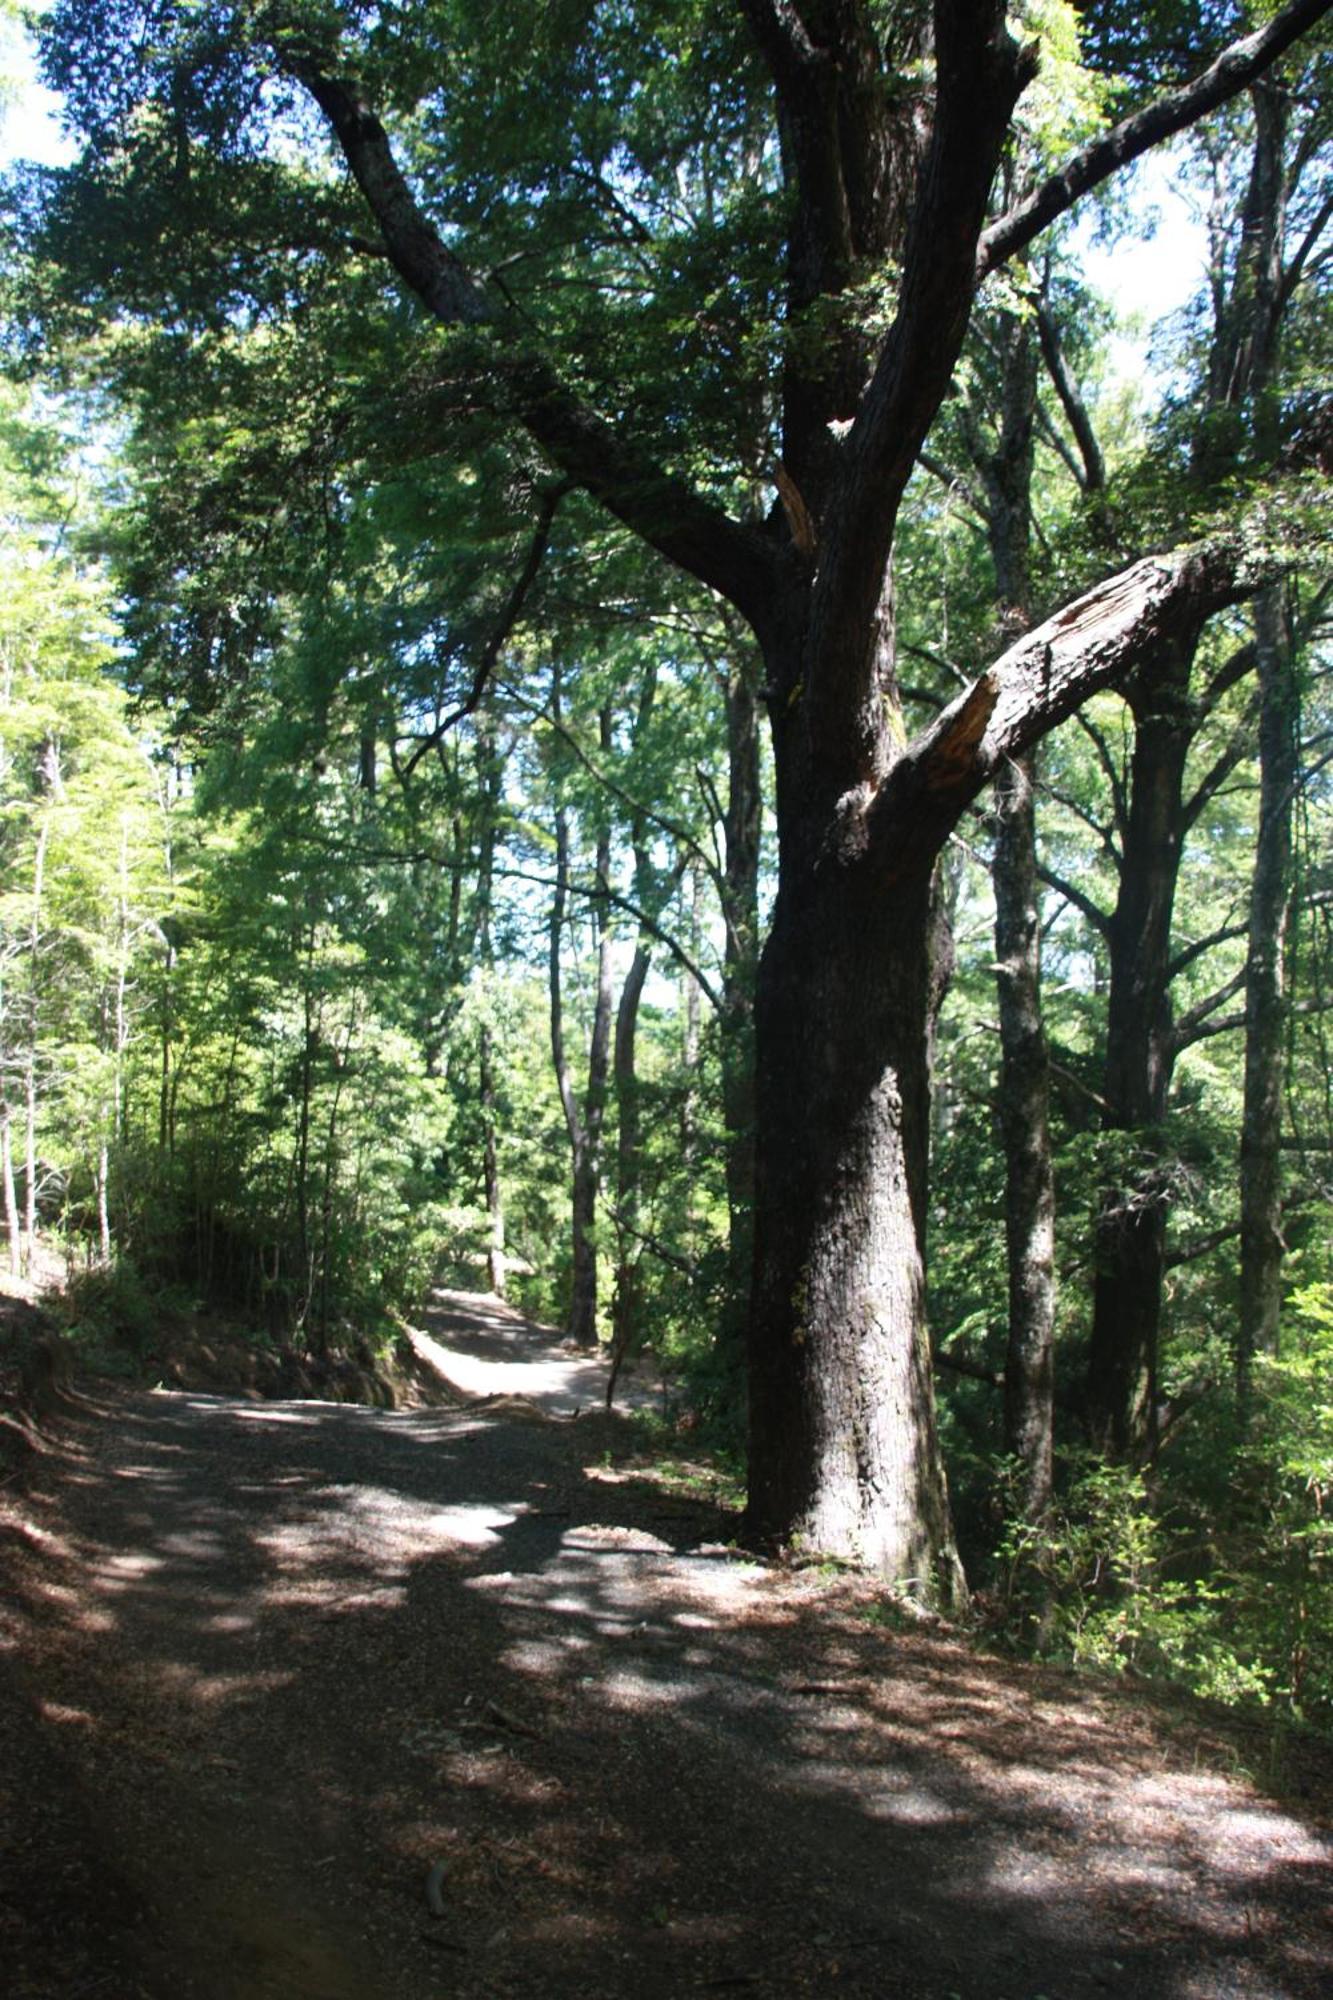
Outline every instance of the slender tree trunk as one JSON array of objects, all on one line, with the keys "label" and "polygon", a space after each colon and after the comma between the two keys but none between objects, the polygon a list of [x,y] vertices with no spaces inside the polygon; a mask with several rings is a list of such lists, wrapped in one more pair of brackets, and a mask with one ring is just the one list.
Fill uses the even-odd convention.
[{"label": "slender tree trunk", "polygon": [[1123,1136],[1124,1157],[1101,1195],[1095,1226],[1096,1274],[1086,1403],[1091,1433],[1098,1448],[1131,1460],[1150,1457],[1155,1448],[1157,1383],[1171,1170],[1160,1138],[1176,1053],[1170,994],[1171,927],[1186,825],[1184,793],[1185,764],[1198,721],[1188,695],[1195,637],[1164,651],[1128,694],[1136,725],[1117,902],[1107,932],[1110,959],[1103,1123],[1106,1132]]},{"label": "slender tree trunk", "polygon": [[[34,857],[32,906],[28,942],[29,970],[29,995],[24,1075],[25,1144],[24,1232],[24,1262],[29,1274],[34,1267],[37,1243],[37,1185],[38,1059],[41,1018],[41,986],[40,969],[45,871],[50,829],[50,812],[44,813]],[[52,791],[58,786],[58,767],[53,765]]]},{"label": "slender tree trunk", "polygon": [[100,1263],[105,1267],[110,1266],[112,1249],[109,1210],[109,1147],[104,1139],[98,1149],[95,1171],[95,1183]]},{"label": "slender tree trunk", "polygon": [[174,996],[173,990],[176,966],[175,946],[168,940],[163,947],[160,1025],[160,1051],[158,1097],[158,1151],[169,1160],[175,1151],[175,1081],[173,1067],[173,1041],[175,1021]]},{"label": "slender tree trunk", "polygon": [[331,1268],[333,1241],[333,1226],[339,1162],[338,1132],[342,1097],[357,1025],[357,1005],[353,1000],[341,1049],[334,1055],[334,1080],[323,1154],[323,1175],[320,1205],[320,1239],[318,1253],[318,1349],[321,1354],[328,1354],[330,1329]]},{"label": "slender tree trunk", "polygon": [[[682,1028],[681,1056],[684,1081],[680,1110],[680,1153],[684,1176],[684,1222],[686,1243],[693,1243],[696,1219],[695,1198],[695,1175],[698,1151],[698,1135],[701,997],[698,982],[688,970],[682,969],[680,985]],[[700,884],[698,868],[691,868],[688,878],[689,916],[688,945],[692,957],[697,964],[700,940]]]},{"label": "slender tree trunk", "polygon": [[[553,1061],[571,1146],[572,1188],[571,1217],[571,1293],[567,1331],[579,1345],[595,1346],[597,1339],[597,1268],[595,1228],[600,1175],[600,1146],[608,1079],[612,1004],[611,937],[604,903],[597,904],[598,963],[596,996],[590,1041],[587,1085],[582,1110],[578,1106],[568,1065],[564,1039],[561,958],[569,868],[569,833],[567,816],[561,808],[557,812],[556,886],[550,926],[549,973],[550,1014]],[[599,880],[606,881],[609,870],[609,841],[604,835],[598,842],[597,865]]]},{"label": "slender tree trunk", "polygon": [[10,1270],[15,1279],[22,1274],[22,1236],[14,1175],[11,1108],[7,1099],[0,1099],[0,1181],[2,1185]]},{"label": "slender tree trunk", "polygon": [[174,1059],[176,948],[176,918],[170,905],[174,903],[176,884],[171,826],[171,775],[169,771],[159,779],[157,799],[162,825],[162,853],[169,905],[167,913],[163,920],[159,1024],[160,1033],[158,1104],[158,1147],[160,1154],[170,1161],[175,1149],[175,1097]]},{"label": "slender tree trunk", "polygon": [[1281,1109],[1287,1013],[1285,949],[1292,885],[1292,821],[1298,778],[1296,659],[1280,586],[1273,586],[1255,601],[1255,624],[1261,706],[1259,827],[1251,895],[1246,983],[1245,1082],[1240,1158],[1241,1251],[1241,1296],[1235,1355],[1238,1401],[1243,1414],[1249,1411],[1253,1357],[1278,1352],[1285,1244],[1282,1230]]},{"label": "slender tree trunk", "polygon": [[635,1349],[641,1336],[640,1240],[639,1235],[642,1147],[642,1116],[636,1058],[636,1035],[640,1003],[651,960],[645,937],[641,935],[618,1002],[614,1043],[614,1081],[618,1116],[616,1217],[617,1263],[614,1298],[611,1369],[605,1398],[610,1408],[619,1370]]},{"label": "slender tree trunk", "polygon": [[310,1142],[314,1063],[319,1024],[313,985],[315,931],[312,923],[306,960],[303,1000],[303,1027],[299,1075],[298,1121],[294,1167],[298,1269],[300,1273],[301,1294],[298,1302],[298,1319],[303,1324],[313,1301],[313,1267],[309,1209]]},{"label": "slender tree trunk", "polygon": [[487,1223],[486,1269],[488,1290],[501,1299],[506,1292],[505,1218],[499,1160],[494,1040],[489,1023],[483,1020],[479,1033],[479,1099],[483,1128],[483,1170]]},{"label": "slender tree trunk", "polygon": [[488,1290],[502,1299],[506,1292],[505,1217],[499,1162],[498,1099],[494,1037],[489,1017],[490,999],[489,985],[494,971],[492,916],[495,847],[502,771],[496,748],[493,719],[483,714],[478,718],[477,759],[485,803],[478,873],[478,950],[483,979],[487,981],[486,1007],[480,1024],[478,1040],[478,1090],[483,1132],[483,1176],[487,1223],[486,1267]]},{"label": "slender tree trunk", "polygon": [[1050,1502],[1052,1471],[1055,1297],[1054,1235],[1055,1201],[1049,1122],[1049,1066],[1040,997],[1040,933],[1033,802],[1033,756],[1007,763],[996,781],[996,841],[992,870],[996,907],[997,982],[1002,1056],[998,1114],[1005,1157],[1005,1197],[1009,1316],[1004,1381],[1005,1448],[1022,1465],[1022,1508],[1027,1519],[1039,1519]]},{"label": "slender tree trunk", "polygon": [[724,828],[722,1083],[728,1223],[727,1307],[722,1331],[729,1347],[740,1357],[748,1311],[753,1258],[755,1183],[754,1001],[759,929],[759,876],[762,822],[762,779],[757,675],[746,658],[730,666],[726,696],[728,791]]},{"label": "slender tree trunk", "polygon": [[[992,866],[1001,1060],[998,1111],[1005,1165],[1008,1331],[1004,1379],[1005,1448],[1022,1466],[1021,1506],[1027,1519],[1038,1520],[1049,1503],[1052,1481],[1055,1285],[1054,1247],[1055,1193],[1049,1118],[1050,1076],[1041,1002],[1041,950],[1035,818],[1034,753],[1006,762],[995,785],[995,842]],[[994,453],[973,452],[986,492],[988,527],[1002,630],[1012,635],[1028,629],[1032,618],[1030,555],[1038,345],[1033,321],[1002,313],[998,319],[1002,369],[998,436]]]}]

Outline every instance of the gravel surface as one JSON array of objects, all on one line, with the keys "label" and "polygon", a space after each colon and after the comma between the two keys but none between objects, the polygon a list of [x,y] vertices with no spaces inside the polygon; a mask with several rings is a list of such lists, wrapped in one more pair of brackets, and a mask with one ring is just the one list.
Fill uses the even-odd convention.
[{"label": "gravel surface", "polygon": [[407,1412],[181,1393],[117,1395],[76,1426],[61,1456],[4,1508],[9,1586],[0,1633],[0,1820],[9,1832],[10,1874],[0,1873],[0,1946],[16,1969],[13,1995],[157,1996],[157,2000],[416,2000],[417,1996],[841,1994],[928,2000],[1068,2000],[1112,1994],[1179,2000],[1304,2000],[1329,1990],[1330,1847],[1313,1799],[1279,1801],[1237,1773],[1248,1743],[1262,1767],[1264,1738],[1194,1706],[1165,1707],[1134,1691],[980,1657],[941,1628],[897,1629],[868,1585],[748,1562],[726,1545],[735,1527],[713,1506],[673,1494],[635,1460],[627,1425],[569,1409],[592,1401],[600,1362],[566,1353],[501,1307],[449,1295],[422,1330],[452,1381],[493,1401]]}]

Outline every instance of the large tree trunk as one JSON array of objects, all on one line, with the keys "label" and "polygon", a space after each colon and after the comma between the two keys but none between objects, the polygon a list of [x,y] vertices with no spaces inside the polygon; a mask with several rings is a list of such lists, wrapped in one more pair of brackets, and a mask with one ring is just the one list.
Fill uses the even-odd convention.
[{"label": "large tree trunk", "polygon": [[[1090,143],[989,229],[986,204],[1016,104],[1039,59],[1009,34],[1003,0],[918,11],[743,2],[777,99],[788,234],[782,352],[777,510],[760,529],[734,519],[584,402],[522,313],[490,293],[420,206],[364,89],[302,48],[282,55],[324,113],[381,228],[390,264],[441,324],[488,328],[508,409],[564,473],[656,550],[726,598],[751,624],[764,650],[778,767],[779,898],[759,981],[755,1280],[751,1314],[752,1522],[768,1536],[802,1535],[947,1602],[961,1590],[934,1430],[921,1249],[926,1156],[932,867],[956,817],[1007,757],[1023,752],[1096,688],[1121,678],[1188,613],[1221,608],[1260,580],[1232,538],[1141,564],[1079,600],[988,673],[905,748],[883,600],[899,506],[928,431],[952,384],[977,283],[1107,175],[1244,88],[1320,11],[1315,0],[1298,3],[1197,78]],[[892,324],[881,338],[857,309],[853,289],[894,255],[897,274]]]},{"label": "large tree trunk", "polygon": [[922,1254],[929,1099],[928,1045],[937,996],[929,949],[932,869],[927,865],[893,888],[865,861],[785,879],[760,967],[757,1013],[759,1060],[756,1255],[750,1338],[750,1524],[757,1534],[798,1539],[815,1549],[857,1559],[935,1603],[956,1604],[963,1594],[936,1434]]},{"label": "large tree trunk", "polygon": [[1246,983],[1245,1081],[1240,1158],[1241,1253],[1241,1301],[1236,1343],[1237,1394],[1242,1414],[1248,1409],[1254,1355],[1277,1353],[1283,1283],[1282,1185],[1280,1144],[1287,1008],[1284,965],[1292,879],[1292,821],[1298,778],[1297,703],[1295,656],[1285,612],[1281,585],[1262,592],[1255,605],[1256,653],[1261,700],[1259,828],[1251,895]]}]

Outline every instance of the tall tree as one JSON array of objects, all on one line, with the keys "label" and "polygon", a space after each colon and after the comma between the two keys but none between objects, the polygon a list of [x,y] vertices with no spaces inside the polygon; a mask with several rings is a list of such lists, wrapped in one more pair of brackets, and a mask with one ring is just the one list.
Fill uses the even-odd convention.
[{"label": "tall tree", "polygon": [[[624,65],[624,10],[561,12],[550,37],[508,10],[495,32],[447,6],[163,10],[68,0],[51,17],[49,69],[93,143],[51,210],[66,248],[93,220],[78,199],[154,221],[154,276],[213,315],[257,285],[275,306],[333,237],[321,281],[333,284],[358,228],[321,172],[301,180],[263,115],[266,104],[317,107],[377,227],[385,263],[419,305],[401,337],[446,359],[456,394],[486,399],[627,529],[735,605],[762,647],[776,766],[778,887],[757,993],[756,1242],[749,1343],[752,1529],[850,1555],[942,1602],[962,1590],[935,1434],[922,1257],[931,1021],[941,993],[931,878],[949,829],[1005,759],[1026,751],[1082,700],[1262,582],[1268,564],[1231,529],[1151,557],[1078,599],[1008,650],[913,742],[906,742],[895,671],[890,560],[902,494],[959,358],[977,285],[1093,185],[1249,85],[1327,6],[1298,0],[1183,86],[1106,131],[989,227],[986,207],[1016,105],[1040,58],[1010,35],[1000,0],[948,0],[880,12],[856,0],[741,0],[768,81],[737,41],[731,11],[703,0],[687,31],[700,43],[689,81],[716,74],[725,87],[689,95],[642,51],[674,46],[682,28],[649,4],[628,31],[650,87]],[[674,241],[661,223],[663,129],[672,170],[713,120],[733,131],[770,108],[783,244],[765,282],[729,288],[724,259],[740,238]],[[733,512],[729,451],[758,365],[769,365],[777,425],[767,468],[779,500],[760,527]],[[504,170],[469,174],[463,144],[481,146],[517,54],[522,85],[536,51],[562,71],[541,102],[560,105],[563,134],[534,106],[533,133],[554,150],[543,163],[528,153],[509,97]],[[514,255],[550,192],[568,232],[522,295],[491,251]],[[641,328],[596,283],[607,263],[616,216],[622,269],[639,259]],[[716,284],[716,305],[685,341],[672,329],[681,273]],[[545,317],[557,266],[570,261],[588,284],[584,321]],[[278,185],[275,255],[252,281],[256,191]],[[129,275],[103,226],[97,280],[104,301]],[[197,257],[226,241],[228,278]],[[485,63],[442,61],[456,42]]]},{"label": "tall tree", "polygon": [[[1157,1373],[1173,1170],[1162,1132],[1176,1059],[1195,1033],[1216,1031],[1219,1007],[1244,984],[1250,1025],[1242,1165],[1242,1351],[1253,1338],[1261,1284],[1271,1318],[1281,1281],[1277,1109],[1281,1038],[1279,938],[1285,911],[1295,750],[1292,732],[1291,647],[1283,639],[1280,584],[1271,584],[1255,599],[1255,642],[1238,650],[1205,690],[1197,686],[1198,631],[1141,666],[1126,688],[1135,735],[1122,822],[1117,901],[1103,924],[1111,969],[1103,1098],[1106,1129],[1133,1138],[1140,1154],[1130,1178],[1108,1186],[1099,1207],[1088,1394],[1094,1436],[1115,1452],[1141,1456],[1152,1451],[1156,1435]],[[1220,146],[1210,279],[1212,319],[1190,453],[1192,478],[1205,488],[1274,464],[1281,441],[1275,401],[1279,333],[1302,277],[1301,260],[1284,258],[1285,214],[1289,196],[1317,156],[1322,114],[1306,114],[1298,143],[1290,143],[1285,90],[1268,79],[1249,93],[1248,170],[1237,190],[1228,185],[1234,146]],[[1184,845],[1201,811],[1248,745],[1245,734],[1234,736],[1191,796],[1186,783],[1189,755],[1230,680],[1258,666],[1269,719],[1260,732],[1269,772],[1260,823],[1260,855],[1248,967],[1180,1021],[1173,1017],[1172,919]],[[1329,219],[1324,211],[1306,257]]]}]

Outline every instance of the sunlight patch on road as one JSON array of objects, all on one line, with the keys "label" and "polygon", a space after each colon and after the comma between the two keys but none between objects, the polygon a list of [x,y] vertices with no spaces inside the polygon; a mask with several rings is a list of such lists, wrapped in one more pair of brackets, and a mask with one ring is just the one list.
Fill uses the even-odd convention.
[{"label": "sunlight patch on road", "polygon": [[95,1719],[88,1710],[64,1704],[39,1697],[36,1704],[40,1720],[62,1726],[92,1727]]},{"label": "sunlight patch on road", "polygon": [[481,1549],[497,1544],[500,1531],[513,1523],[522,1509],[478,1503],[458,1503],[444,1506],[415,1500],[393,1489],[359,1486],[322,1486],[309,1495],[309,1507],[323,1510],[309,1517],[269,1526],[256,1539],[273,1561],[286,1570],[318,1568],[333,1556],[372,1571],[378,1577],[402,1573],[413,1561],[435,1552],[460,1548]]}]

